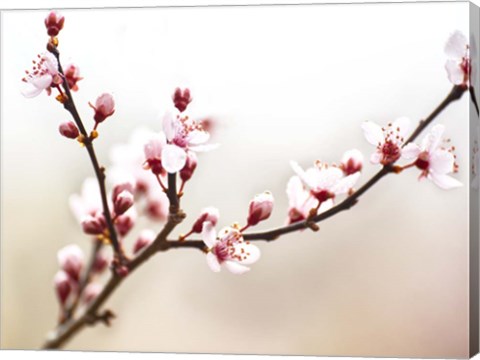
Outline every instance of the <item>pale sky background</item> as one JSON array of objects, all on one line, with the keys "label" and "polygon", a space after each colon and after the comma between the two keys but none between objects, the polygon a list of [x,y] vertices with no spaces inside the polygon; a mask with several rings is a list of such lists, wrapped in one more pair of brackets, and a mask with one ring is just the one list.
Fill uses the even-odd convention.
[{"label": "pale sky background", "polygon": [[[61,59],[79,64],[84,78],[75,99],[87,125],[91,111],[86,103],[105,91],[113,92],[117,105],[116,114],[102,125],[96,147],[101,162],[108,166],[108,152],[113,144],[127,141],[132,130],[141,125],[160,131],[159,116],[169,104],[171,92],[177,86],[190,86],[194,99],[189,114],[214,116],[219,122],[215,140],[222,144],[219,150],[201,156],[196,176],[188,185],[183,204],[191,222],[202,207],[215,206],[221,210],[221,227],[244,219],[251,196],[269,188],[277,200],[272,218],[258,228],[278,227],[285,219],[287,204],[285,185],[292,173],[287,162],[293,159],[308,167],[314,160],[338,161],[345,150],[356,147],[368,156],[373,149],[364,139],[359,126],[364,119],[384,123],[405,115],[416,121],[430,114],[451,88],[444,70],[443,44],[454,29],[468,33],[468,5],[447,3],[443,4],[395,4],[244,7],[177,8],[65,11],[66,23],[60,37]],[[390,176],[364,196],[357,207],[322,224],[320,232],[289,235],[272,244],[260,243],[262,257],[249,274],[239,277],[228,273],[212,274],[198,250],[174,251],[160,255],[130,277],[106,305],[119,315],[112,328],[87,329],[69,344],[68,349],[286,354],[462,357],[467,353],[468,287],[468,186],[446,193],[427,181],[417,182],[415,170],[398,176]],[[55,323],[57,311],[51,280],[57,269],[56,250],[74,241],[87,251],[89,243],[69,211],[67,199],[93,171],[84,150],[56,134],[59,123],[69,117],[53,99],[44,94],[32,100],[20,96],[21,76],[45,45],[44,11],[4,12],[2,19],[2,334],[2,348],[37,348]],[[438,119],[457,148],[460,181],[468,185],[468,101],[466,97],[446,110]],[[362,182],[378,169],[366,164]],[[178,234],[192,225],[188,220],[179,229]]]}]

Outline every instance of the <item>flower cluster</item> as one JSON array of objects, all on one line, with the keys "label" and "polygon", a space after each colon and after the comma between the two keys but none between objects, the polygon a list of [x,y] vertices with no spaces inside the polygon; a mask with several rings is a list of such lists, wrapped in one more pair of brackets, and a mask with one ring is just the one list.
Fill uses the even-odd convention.
[{"label": "flower cluster", "polygon": [[[62,310],[65,310],[68,303],[74,300],[78,296],[83,295],[82,300],[84,303],[88,303],[94,299],[101,289],[101,285],[93,282],[86,287],[84,293],[80,294],[81,290],[80,286],[81,282],[81,277],[85,270],[85,264],[83,252],[78,245],[71,244],[59,250],[57,257],[60,269],[54,277],[54,284],[56,293]],[[107,258],[103,252],[98,251],[92,267],[92,276],[101,274],[106,268],[109,262]],[[99,291],[94,292],[95,289]]]}]

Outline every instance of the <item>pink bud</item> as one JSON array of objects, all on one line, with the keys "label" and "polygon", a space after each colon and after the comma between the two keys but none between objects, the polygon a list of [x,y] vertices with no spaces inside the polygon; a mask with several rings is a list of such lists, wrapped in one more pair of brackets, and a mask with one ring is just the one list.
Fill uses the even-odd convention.
[{"label": "pink bud", "polygon": [[80,72],[79,67],[73,64],[70,64],[66,66],[64,70],[65,78],[67,82],[69,89],[73,91],[77,91],[78,87],[77,82],[83,79],[80,75]]},{"label": "pink bud", "polygon": [[127,266],[122,265],[122,266],[117,267],[115,270],[117,274],[121,277],[125,277],[129,274],[129,270]]},{"label": "pink bud", "polygon": [[184,183],[185,182],[188,181],[192,176],[197,166],[197,157],[195,153],[190,151],[187,154],[186,163],[184,167],[180,172],[180,177]]},{"label": "pink bud", "polygon": [[86,215],[81,222],[81,225],[84,232],[85,233],[89,235],[99,235],[103,233],[107,227],[106,221],[102,213],[94,216],[90,215]]},{"label": "pink bud", "polygon": [[125,190],[133,194],[135,190],[135,186],[132,182],[128,181],[126,181],[115,185],[112,192],[112,200],[114,203],[119,194]]},{"label": "pink bud", "polygon": [[47,17],[45,19],[45,27],[46,25],[48,35],[52,37],[57,36],[60,31],[63,27],[65,18],[58,13],[59,12],[51,11]]},{"label": "pink bud", "polygon": [[99,274],[103,272],[107,267],[109,263],[109,260],[103,251],[99,251],[96,255],[92,270],[96,273]]},{"label": "pink bud", "polygon": [[122,215],[117,217],[115,224],[118,232],[122,237],[126,236],[128,233],[133,227],[135,223],[135,219],[132,215],[128,214],[124,214]]},{"label": "pink bud", "polygon": [[203,226],[204,222],[210,222],[215,227],[217,223],[219,218],[219,210],[213,207],[208,207],[204,209],[203,209],[201,214],[194,224],[192,228],[191,232],[196,233],[201,233],[202,231]]},{"label": "pink bud", "polygon": [[84,264],[84,259],[83,252],[78,245],[73,244],[65,247],[60,250],[57,255],[58,262],[60,267],[73,281],[78,282],[80,277],[80,274],[83,268]]},{"label": "pink bud", "polygon": [[103,286],[97,283],[89,283],[86,287],[84,291],[83,299],[82,299],[85,304],[88,304],[95,300],[102,291],[103,290]]},{"label": "pink bud", "polygon": [[64,306],[72,289],[70,282],[69,276],[68,275],[65,271],[61,270],[59,270],[54,277],[54,285],[57,297],[62,307]]},{"label": "pink bud", "polygon": [[364,158],[362,153],[356,149],[352,149],[344,153],[340,167],[346,176],[353,174],[362,170]]},{"label": "pink bud", "polygon": [[121,215],[125,213],[133,204],[134,202],[134,198],[132,193],[127,190],[123,190],[116,198],[114,201],[114,209],[116,216]]},{"label": "pink bud", "polygon": [[273,207],[274,199],[271,193],[266,190],[264,193],[256,195],[252,201],[250,202],[249,211],[247,222],[250,227],[257,224],[261,221],[267,219],[271,214]]},{"label": "pink bud", "polygon": [[153,242],[156,237],[156,235],[152,230],[146,229],[142,231],[134,244],[133,251],[134,254],[137,254],[139,251],[148,246]]},{"label": "pink bud", "polygon": [[94,118],[95,122],[99,123],[104,121],[108,117],[112,115],[115,111],[115,105],[114,100],[111,94],[105,93],[96,98],[95,106],[89,103],[89,104],[95,111]]},{"label": "pink bud", "polygon": [[67,121],[60,124],[59,129],[60,134],[65,137],[71,139],[76,139],[79,135],[79,131],[76,125],[71,121]]},{"label": "pink bud", "polygon": [[146,209],[145,209],[148,216],[150,219],[158,221],[164,221],[168,218],[169,204],[168,199],[164,193],[162,193],[157,196],[150,196],[147,198]]},{"label": "pink bud", "polygon": [[183,90],[183,92],[180,88],[176,88],[176,89],[172,97],[174,104],[175,107],[181,112],[185,111],[188,105],[192,100],[190,93],[190,91],[188,88]]}]

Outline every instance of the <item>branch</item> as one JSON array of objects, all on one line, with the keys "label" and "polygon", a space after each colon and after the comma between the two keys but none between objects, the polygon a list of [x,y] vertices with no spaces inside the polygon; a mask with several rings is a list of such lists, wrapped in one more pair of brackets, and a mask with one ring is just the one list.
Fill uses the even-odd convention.
[{"label": "branch", "polygon": [[[168,221],[153,243],[127,264],[130,273],[140,266],[152,256],[158,252],[179,248],[192,248],[204,251],[205,246],[202,240],[176,241],[168,241],[167,237],[186,216],[179,207],[179,200],[176,191],[176,174],[169,174],[167,195],[170,202],[170,211]],[[285,234],[310,227],[311,222],[317,223],[333,216],[338,213],[349,209],[357,203],[359,198],[385,176],[394,170],[394,166],[390,165],[384,167],[360,188],[342,202],[325,212],[317,215],[307,221],[299,222],[286,226],[262,232],[245,234],[244,238],[248,240],[261,240],[272,241]],[[99,309],[121,283],[124,279],[114,272],[103,290],[93,302],[78,319],[73,319],[58,327],[49,337],[43,347],[45,349],[54,349],[62,346],[87,324],[95,323],[94,319],[103,319],[102,315],[98,314]],[[428,118],[420,122],[418,126],[404,145],[415,140],[418,135],[451,103],[461,98],[466,89],[461,87],[455,86],[444,100],[432,113]]]},{"label": "branch", "polygon": [[[119,259],[123,260],[124,256],[117,235],[108,205],[105,181],[105,168],[100,166],[95,153],[92,141],[85,128],[76,107],[70,90],[66,80],[62,84],[65,91],[66,97],[63,104],[65,109],[72,115],[73,119],[80,131],[83,137],[83,143],[86,148],[93,166],[96,177],[99,185],[104,215],[105,217],[109,232],[109,237],[115,252]],[[58,69],[64,79],[65,77],[60,60],[60,53],[56,47],[48,47],[49,51],[54,54],[58,62]]]}]

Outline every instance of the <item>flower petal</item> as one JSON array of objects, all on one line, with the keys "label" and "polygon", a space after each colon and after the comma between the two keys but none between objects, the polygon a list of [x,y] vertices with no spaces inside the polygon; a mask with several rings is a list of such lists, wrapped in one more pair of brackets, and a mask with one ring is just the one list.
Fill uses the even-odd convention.
[{"label": "flower petal", "polygon": [[31,84],[28,84],[21,92],[24,97],[28,98],[32,98],[37,96],[45,89],[35,87]]},{"label": "flower petal", "polygon": [[434,153],[437,149],[441,141],[442,136],[445,130],[445,129],[444,125],[438,124],[432,128],[422,141],[421,148],[424,151],[426,151],[430,153]]},{"label": "flower petal", "polygon": [[453,154],[445,150],[440,149],[430,154],[430,166],[431,170],[437,174],[446,174],[452,172],[454,167],[454,158]]},{"label": "flower petal", "polygon": [[328,199],[324,201],[323,201],[319,208],[318,213],[322,213],[326,211],[327,211],[333,207],[334,203],[332,199]]},{"label": "flower petal", "polygon": [[212,271],[215,272],[220,272],[221,270],[221,266],[218,260],[217,256],[210,252],[206,255],[207,264]]},{"label": "flower petal", "polygon": [[241,252],[245,257],[245,259],[239,260],[239,263],[245,265],[250,265],[258,261],[260,258],[261,253],[259,248],[252,244],[243,243],[235,245],[236,253]]},{"label": "flower petal", "polygon": [[378,151],[377,151],[373,153],[370,158],[370,162],[373,164],[379,164],[382,159],[382,154]]},{"label": "flower petal", "polygon": [[347,193],[351,189],[352,189],[358,180],[360,176],[360,171],[345,177],[338,182],[331,190],[334,194],[339,195]]},{"label": "flower petal", "polygon": [[209,133],[205,131],[199,130],[193,130],[188,134],[186,139],[189,144],[195,145],[202,144],[208,141],[210,137]]},{"label": "flower petal", "polygon": [[406,137],[411,127],[411,122],[409,118],[405,117],[400,117],[393,122],[392,127],[392,128],[396,130],[399,129],[398,133],[402,138]]},{"label": "flower petal", "polygon": [[42,90],[47,88],[51,85],[52,81],[52,76],[49,74],[44,74],[46,75],[39,76],[34,78],[30,80],[30,82],[34,87],[42,89]]},{"label": "flower petal", "polygon": [[163,118],[163,130],[165,134],[168,141],[172,141],[175,136],[176,132],[176,121],[177,121],[174,115],[169,112],[166,112]]},{"label": "flower petal", "polygon": [[464,34],[458,30],[451,34],[445,45],[445,51],[446,55],[452,58],[457,59],[461,59],[465,54],[467,49],[468,41]]},{"label": "flower petal", "polygon": [[224,265],[231,273],[236,274],[243,274],[249,271],[251,269],[246,266],[245,266],[233,261],[228,260],[223,263]]},{"label": "flower petal", "polygon": [[216,237],[216,233],[214,225],[211,222],[207,221],[203,223],[202,232],[202,239],[208,248],[213,248],[217,242]]},{"label": "flower petal", "polygon": [[402,157],[409,160],[416,159],[420,153],[421,151],[420,147],[417,144],[413,143],[408,143],[402,150]]},{"label": "flower petal", "polygon": [[215,149],[219,147],[221,145],[219,144],[207,144],[203,145],[189,146],[189,150],[197,152],[207,152]]},{"label": "flower petal", "polygon": [[162,157],[161,159],[162,165],[167,172],[171,173],[175,173],[181,170],[186,165],[187,154],[184,149],[181,148],[176,145],[171,144],[167,144],[162,151]]},{"label": "flower petal", "polygon": [[314,187],[314,183],[312,182],[311,175],[312,174],[308,175],[307,174],[298,163],[294,161],[290,161],[290,164],[293,170],[298,176],[300,179],[307,187],[312,188]]},{"label": "flower petal", "polygon": [[384,142],[384,135],[382,129],[379,125],[374,123],[370,121],[365,121],[361,126],[365,137],[368,142],[373,145],[376,146]]},{"label": "flower petal", "polygon": [[463,186],[463,184],[454,178],[448,175],[442,174],[437,174],[433,172],[429,172],[428,178],[432,180],[435,184],[441,188],[446,190]]},{"label": "flower petal", "polygon": [[446,68],[448,78],[451,83],[455,85],[459,85],[464,83],[465,78],[465,74],[458,61],[454,60],[447,60],[445,64],[445,70]]}]

